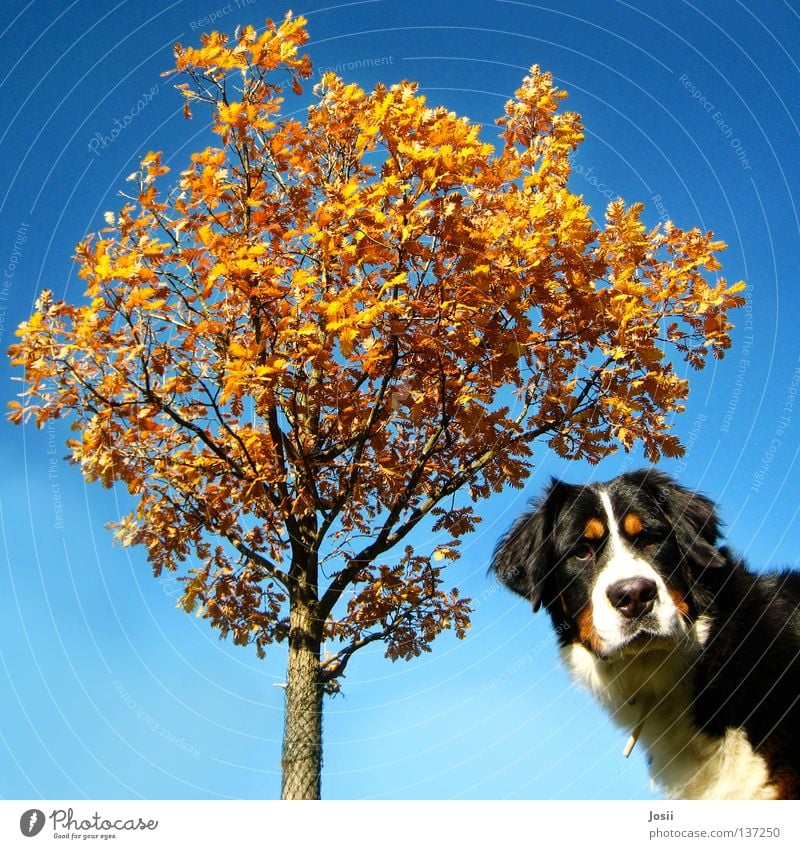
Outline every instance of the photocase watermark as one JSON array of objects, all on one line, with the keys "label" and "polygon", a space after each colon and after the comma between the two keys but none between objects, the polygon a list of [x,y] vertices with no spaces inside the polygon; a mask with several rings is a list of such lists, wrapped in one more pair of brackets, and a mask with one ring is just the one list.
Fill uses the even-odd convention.
[{"label": "photocase watermark", "polygon": [[658,214],[658,222],[664,224],[670,221],[670,216],[660,194],[656,194],[652,196],[651,200],[655,207]]},{"label": "photocase watermark", "polygon": [[100,839],[105,840],[117,838],[117,832],[144,831],[155,831],[159,824],[159,820],[128,817],[120,817],[104,816],[96,810],[89,816],[77,815],[72,807],[64,809],[55,809],[47,816],[41,809],[29,809],[20,816],[20,832],[27,837],[35,837],[42,831],[49,819],[52,825],[53,837],[73,840]]},{"label": "photocase watermark", "polygon": [[19,227],[16,233],[11,252],[7,259],[0,285],[0,343],[2,343],[6,327],[7,307],[18,265],[22,258],[23,245],[27,242],[29,225],[23,222]]},{"label": "photocase watermark", "polygon": [[571,169],[572,173],[578,175],[591,186],[603,197],[610,202],[615,200],[619,197],[619,193],[608,187],[606,183],[601,181],[595,173],[595,166],[593,165],[588,167],[577,161],[577,155],[571,160]]},{"label": "photocase watermark", "polygon": [[316,70],[321,78],[325,73],[330,72],[338,75],[345,71],[353,71],[385,66],[394,64],[394,56],[381,56],[379,57],[368,57],[346,62],[342,62],[329,66],[321,66]]},{"label": "photocase watermark", "polygon": [[684,73],[679,78],[679,82],[709,115],[723,136],[729,143],[736,155],[743,170],[751,170],[752,166],[749,161],[748,154],[734,128],[727,120],[725,116],[693,81]]},{"label": "photocase watermark", "polygon": [[684,454],[676,466],[677,473],[682,473],[687,469],[690,458],[701,431],[708,417],[704,414],[699,414],[695,419],[691,430],[684,444]]},{"label": "photocase watermark", "polygon": [[164,594],[170,597],[182,596],[184,592],[184,588],[180,581],[175,578],[163,576],[159,578],[159,583]]},{"label": "photocase watermark", "polygon": [[472,612],[477,611],[479,607],[493,597],[503,585],[495,578],[488,588],[482,591],[480,595],[472,599]]},{"label": "photocase watermark", "polygon": [[753,329],[753,298],[752,291],[748,288],[745,292],[745,304],[743,308],[744,317],[743,326],[744,333],[735,382],[731,397],[725,412],[720,429],[724,434],[729,432],[746,380],[746,376],[751,364],[751,349],[754,342]]},{"label": "photocase watermark", "polygon": [[478,693],[479,697],[505,684],[520,671],[530,665],[547,649],[555,644],[559,635],[569,627],[567,623],[562,623],[551,632],[550,636],[542,640],[534,647],[519,658],[506,670],[482,686]]},{"label": "photocase watermark", "polygon": [[20,818],[20,830],[23,835],[27,837],[33,837],[39,834],[44,827],[46,820],[44,812],[39,809],[29,809],[22,814]]},{"label": "photocase watermark", "polygon": [[786,434],[791,424],[798,393],[800,389],[800,364],[795,368],[790,382],[786,390],[781,414],[770,442],[763,455],[758,469],[754,475],[750,488],[751,492],[758,493],[766,478],[768,472],[775,458],[780,451]]},{"label": "photocase watermark", "polygon": [[117,140],[120,135],[144,110],[159,92],[158,84],[154,83],[148,91],[144,92],[138,100],[122,118],[115,118],[113,127],[108,133],[96,132],[88,144],[88,150],[98,156]]},{"label": "photocase watermark", "polygon": [[50,486],[51,499],[54,517],[54,528],[58,530],[64,530],[64,508],[59,477],[58,445],[55,425],[51,420],[47,427],[47,442],[48,470],[47,475]]},{"label": "photocase watermark", "polygon": [[236,11],[255,5],[256,0],[232,0],[229,3],[202,17],[190,22],[189,26],[192,31],[202,30],[208,27],[213,27],[216,21]]},{"label": "photocase watermark", "polygon": [[189,754],[195,759],[199,758],[200,751],[186,741],[165,728],[147,711],[141,707],[120,681],[115,681],[113,685],[121,700],[129,710],[135,714],[139,720],[143,722],[151,732]]}]

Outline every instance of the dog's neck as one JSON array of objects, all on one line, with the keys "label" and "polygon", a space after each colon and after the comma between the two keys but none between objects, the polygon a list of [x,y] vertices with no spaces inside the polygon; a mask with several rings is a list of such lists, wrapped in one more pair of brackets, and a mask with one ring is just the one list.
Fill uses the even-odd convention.
[{"label": "dog's neck", "polygon": [[688,640],[669,649],[618,657],[611,660],[600,659],[579,643],[562,648],[563,658],[572,675],[592,692],[608,712],[614,722],[629,731],[647,750],[651,779],[669,798],[702,799],[742,798],[755,799],[776,798],[776,790],[769,782],[769,776],[765,760],[754,751],[743,729],[728,729],[724,736],[713,736],[699,729],[694,720],[692,705],[692,666],[701,648],[698,640]]}]

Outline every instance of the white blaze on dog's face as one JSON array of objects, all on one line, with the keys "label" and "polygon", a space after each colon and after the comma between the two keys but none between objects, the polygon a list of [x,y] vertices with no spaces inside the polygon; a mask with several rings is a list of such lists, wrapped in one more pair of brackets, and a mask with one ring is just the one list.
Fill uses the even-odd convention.
[{"label": "white blaze on dog's face", "polygon": [[639,517],[632,513],[617,515],[608,492],[602,489],[598,494],[604,511],[605,539],[598,558],[598,571],[591,593],[591,617],[597,651],[601,656],[612,657],[628,648],[647,648],[643,640],[664,639],[673,641],[686,633],[687,629],[680,612],[664,580],[647,560],[637,552],[633,540],[642,529]]},{"label": "white blaze on dog's face", "polygon": [[497,545],[491,566],[504,584],[530,601],[535,612],[543,606],[549,614],[562,646],[577,645],[602,661],[686,644],[703,645],[703,638],[698,619],[711,599],[697,577],[725,566],[727,560],[716,545],[720,525],[712,503],[703,496],[687,491],[656,471],[622,475],[605,484],[573,485],[554,480],[530,511],[520,516]]}]

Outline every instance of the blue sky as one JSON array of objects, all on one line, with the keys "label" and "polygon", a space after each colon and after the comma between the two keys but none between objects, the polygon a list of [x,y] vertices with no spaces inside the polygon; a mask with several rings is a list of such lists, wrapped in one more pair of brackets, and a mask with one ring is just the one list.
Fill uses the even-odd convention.
[{"label": "blue sky", "polygon": [[[532,63],[550,69],[586,125],[587,139],[575,161],[572,186],[599,214],[616,195],[646,203],[646,218],[712,229],[730,245],[723,259],[727,278],[748,280],[748,304],[738,315],[733,347],[726,358],[694,376],[687,410],[675,423],[688,453],[662,467],[720,502],[728,541],[759,568],[795,563],[800,530],[797,462],[800,445],[800,334],[797,330],[799,243],[796,186],[800,184],[800,70],[797,63],[800,23],[796,5],[784,2],[568,0],[564,2],[373,0],[343,4],[328,1],[293,4],[309,21],[312,61],[362,85],[416,78],[429,99],[485,123],[487,140],[495,136],[494,120]],[[0,796],[7,798],[273,798],[278,796],[284,655],[278,649],[259,662],[251,651],[220,642],[204,622],[176,610],[177,584],[152,577],[141,551],[115,548],[104,525],[127,510],[122,494],[84,485],[77,470],[63,463],[66,426],[13,428],[3,421],[0,425]],[[479,506],[484,520],[450,570],[451,580],[476,601],[472,629],[464,642],[443,636],[423,659],[392,664],[375,648],[351,661],[342,695],[326,704],[323,792],[327,798],[651,798],[642,751],[622,759],[623,737],[559,666],[549,622],[486,577],[487,560],[495,541],[552,473],[574,481],[606,477],[643,464],[640,455],[619,453],[594,468],[562,461],[541,445],[527,491],[510,490]],[[69,256],[79,238],[103,226],[102,212],[119,207],[125,177],[149,149],[162,149],[176,172],[210,139],[201,119],[183,121],[180,98],[160,72],[170,67],[172,42],[195,43],[213,14],[220,30],[283,16],[285,5],[261,0],[70,2],[29,1],[4,4],[0,145],[0,347],[5,350],[41,287],[75,300],[83,293]],[[19,391],[5,356],[0,371],[3,403]],[[421,533],[414,542],[422,551],[434,544]]]}]

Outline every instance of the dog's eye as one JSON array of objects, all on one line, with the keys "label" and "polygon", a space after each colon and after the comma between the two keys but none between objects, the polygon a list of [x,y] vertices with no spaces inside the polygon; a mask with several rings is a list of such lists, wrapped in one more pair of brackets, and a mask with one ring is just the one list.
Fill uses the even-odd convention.
[{"label": "dog's eye", "polygon": [[585,563],[592,559],[594,555],[594,551],[589,545],[581,545],[574,550],[573,555],[578,561]]}]

